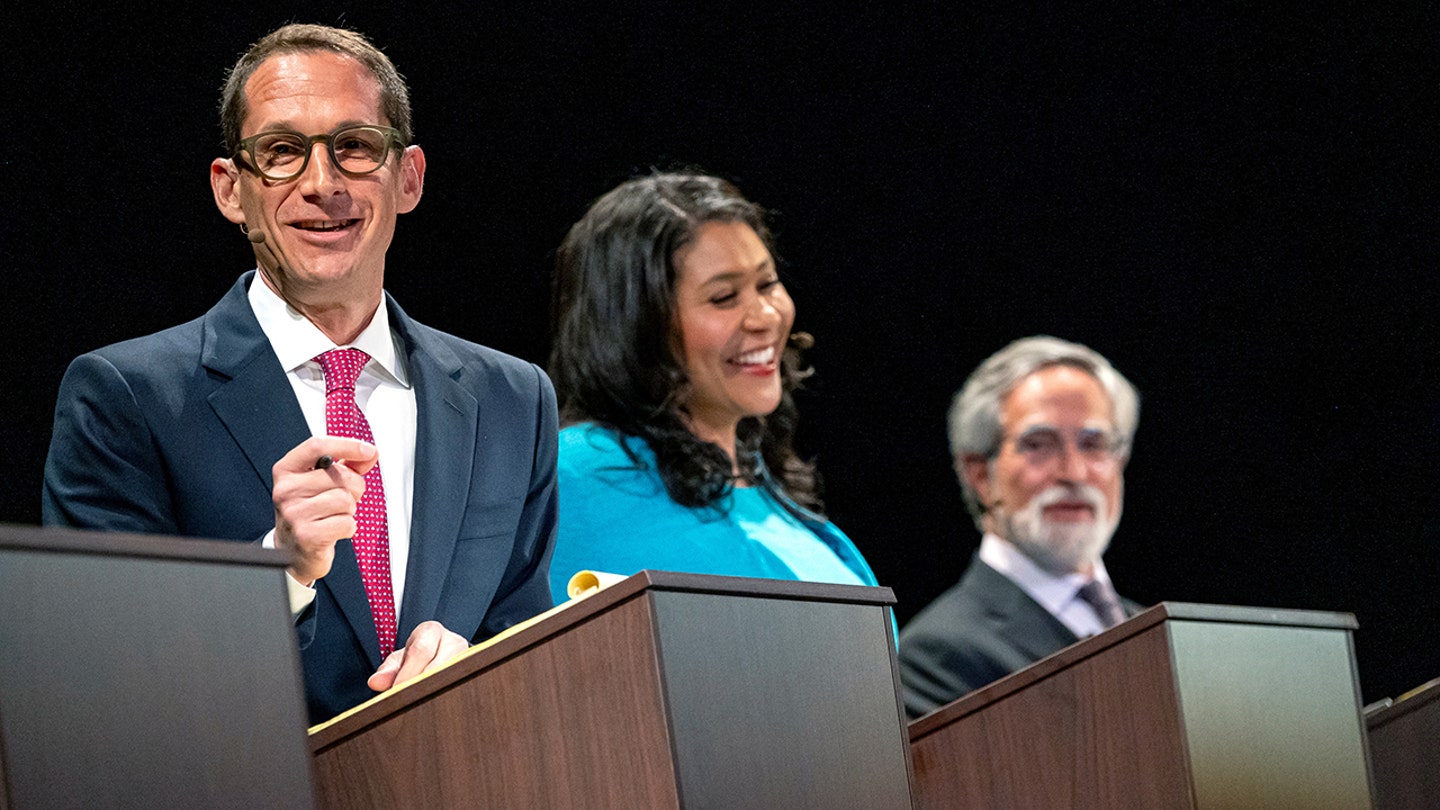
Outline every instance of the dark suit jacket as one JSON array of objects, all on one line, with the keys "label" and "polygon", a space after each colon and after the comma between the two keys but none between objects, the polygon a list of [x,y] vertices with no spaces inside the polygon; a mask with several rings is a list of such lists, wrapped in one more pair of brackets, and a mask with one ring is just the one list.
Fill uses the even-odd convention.
[{"label": "dark suit jacket", "polygon": [[[42,494],[43,520],[50,525],[255,542],[273,527],[272,466],[310,433],[291,386],[245,298],[253,272],[245,274],[213,309],[193,322],[83,355],[71,364],[60,387]],[[417,435],[409,561],[397,637],[401,645],[418,623],[432,619],[472,641],[480,641],[551,606],[547,572],[557,521],[556,485],[557,417],[553,388],[539,367],[417,324],[386,295],[392,328],[399,337],[417,404]],[[328,718],[374,695],[364,683],[381,662],[377,638],[351,542],[338,543],[331,573],[317,582],[317,598],[296,626],[312,723]]]},{"label": "dark suit jacket", "polygon": [[[1076,635],[1008,578],[975,557],[958,583],[913,617],[900,633],[899,662],[905,706],[911,718],[925,714],[1078,641]],[[1137,612],[1139,605],[1123,599],[1127,615]]]}]

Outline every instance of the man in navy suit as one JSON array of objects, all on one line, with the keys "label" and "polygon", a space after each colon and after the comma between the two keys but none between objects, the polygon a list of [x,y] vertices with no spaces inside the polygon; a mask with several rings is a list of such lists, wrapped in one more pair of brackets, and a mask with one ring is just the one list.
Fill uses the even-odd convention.
[{"label": "man in navy suit", "polygon": [[1124,468],[1138,421],[1138,396],[1132,385],[1103,357],[1084,346],[1042,335],[1015,341],[980,364],[955,399],[950,412],[950,446],[966,502],[984,538],[962,579],[908,622],[901,634],[899,655],[905,706],[912,717],[924,714],[1122,620],[1139,607],[1115,594],[1101,558],[1120,519]]},{"label": "man in navy suit", "polygon": [[[312,721],[323,720],[408,677],[439,667],[470,645],[550,607],[548,566],[556,525],[556,406],[550,381],[536,366],[417,324],[383,291],[385,256],[399,215],[414,209],[422,193],[426,156],[411,141],[408,91],[389,59],[358,33],[323,26],[289,25],[256,42],[230,71],[222,102],[222,124],[230,157],[214,160],[209,175],[218,209],[249,236],[259,268],[242,276],[217,305],[196,321],[86,354],[73,362],[62,383],[42,493],[46,524],[259,542],[293,552],[287,575]],[[358,372],[353,394],[326,389],[332,371],[323,357],[345,357]],[[335,425],[363,421],[367,434]]]}]

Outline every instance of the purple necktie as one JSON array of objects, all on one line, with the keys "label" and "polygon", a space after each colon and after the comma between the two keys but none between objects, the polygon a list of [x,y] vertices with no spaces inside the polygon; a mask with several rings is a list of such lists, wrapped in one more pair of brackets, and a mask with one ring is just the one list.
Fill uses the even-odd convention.
[{"label": "purple necktie", "polygon": [[[357,529],[352,542],[377,632],[382,659],[394,650],[397,627],[389,557],[388,528],[384,487],[378,461],[365,475],[366,488],[356,510]],[[324,373],[326,385],[326,430],[329,435],[356,438],[372,444],[374,439],[368,422],[357,406],[355,399],[356,380],[370,357],[359,349],[336,349],[324,353],[316,358]]]},{"label": "purple necktie", "polygon": [[1079,589],[1077,596],[1092,606],[1103,625],[1108,628],[1124,622],[1126,617],[1115,590],[1106,583],[1092,579]]}]

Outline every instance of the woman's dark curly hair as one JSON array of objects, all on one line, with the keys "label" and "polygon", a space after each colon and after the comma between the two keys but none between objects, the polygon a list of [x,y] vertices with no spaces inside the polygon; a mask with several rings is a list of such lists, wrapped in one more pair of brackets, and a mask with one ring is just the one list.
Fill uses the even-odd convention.
[{"label": "woman's dark curly hair", "polygon": [[736,479],[733,468],[746,483],[777,487],[800,505],[819,513],[818,481],[813,465],[799,458],[792,445],[798,416],[791,394],[810,372],[801,368],[799,350],[812,342],[803,332],[793,335],[781,358],[782,401],[768,416],[742,419],[737,429],[736,466],[723,448],[695,437],[682,417],[691,387],[682,359],[675,353],[675,256],[706,222],[739,222],[749,225],[769,249],[772,242],[765,209],[745,199],[732,183],[704,174],[658,173],[625,182],[600,198],[569,231],[558,251],[553,306],[553,339],[549,370],[558,394],[562,424],[591,421],[645,440],[656,456],[660,475],[671,498],[688,507],[709,507],[728,494]]}]

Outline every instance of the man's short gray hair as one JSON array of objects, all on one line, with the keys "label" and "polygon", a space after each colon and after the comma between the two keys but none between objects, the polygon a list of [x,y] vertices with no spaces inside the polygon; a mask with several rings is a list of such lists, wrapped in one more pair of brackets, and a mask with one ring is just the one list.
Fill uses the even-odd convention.
[{"label": "man's short gray hair", "polygon": [[[1101,355],[1086,346],[1052,337],[1041,335],[1016,340],[986,359],[970,376],[954,398],[948,416],[951,456],[958,462],[967,456],[976,455],[993,458],[999,451],[1003,436],[1000,413],[1003,401],[1017,383],[1039,370],[1056,365],[1072,366],[1088,373],[1098,381],[1110,400],[1115,428],[1124,442],[1124,452],[1127,456],[1138,425],[1139,397],[1135,387]],[[962,473],[960,480],[966,503],[978,527],[983,531],[982,518],[986,510],[970,483]]]}]

